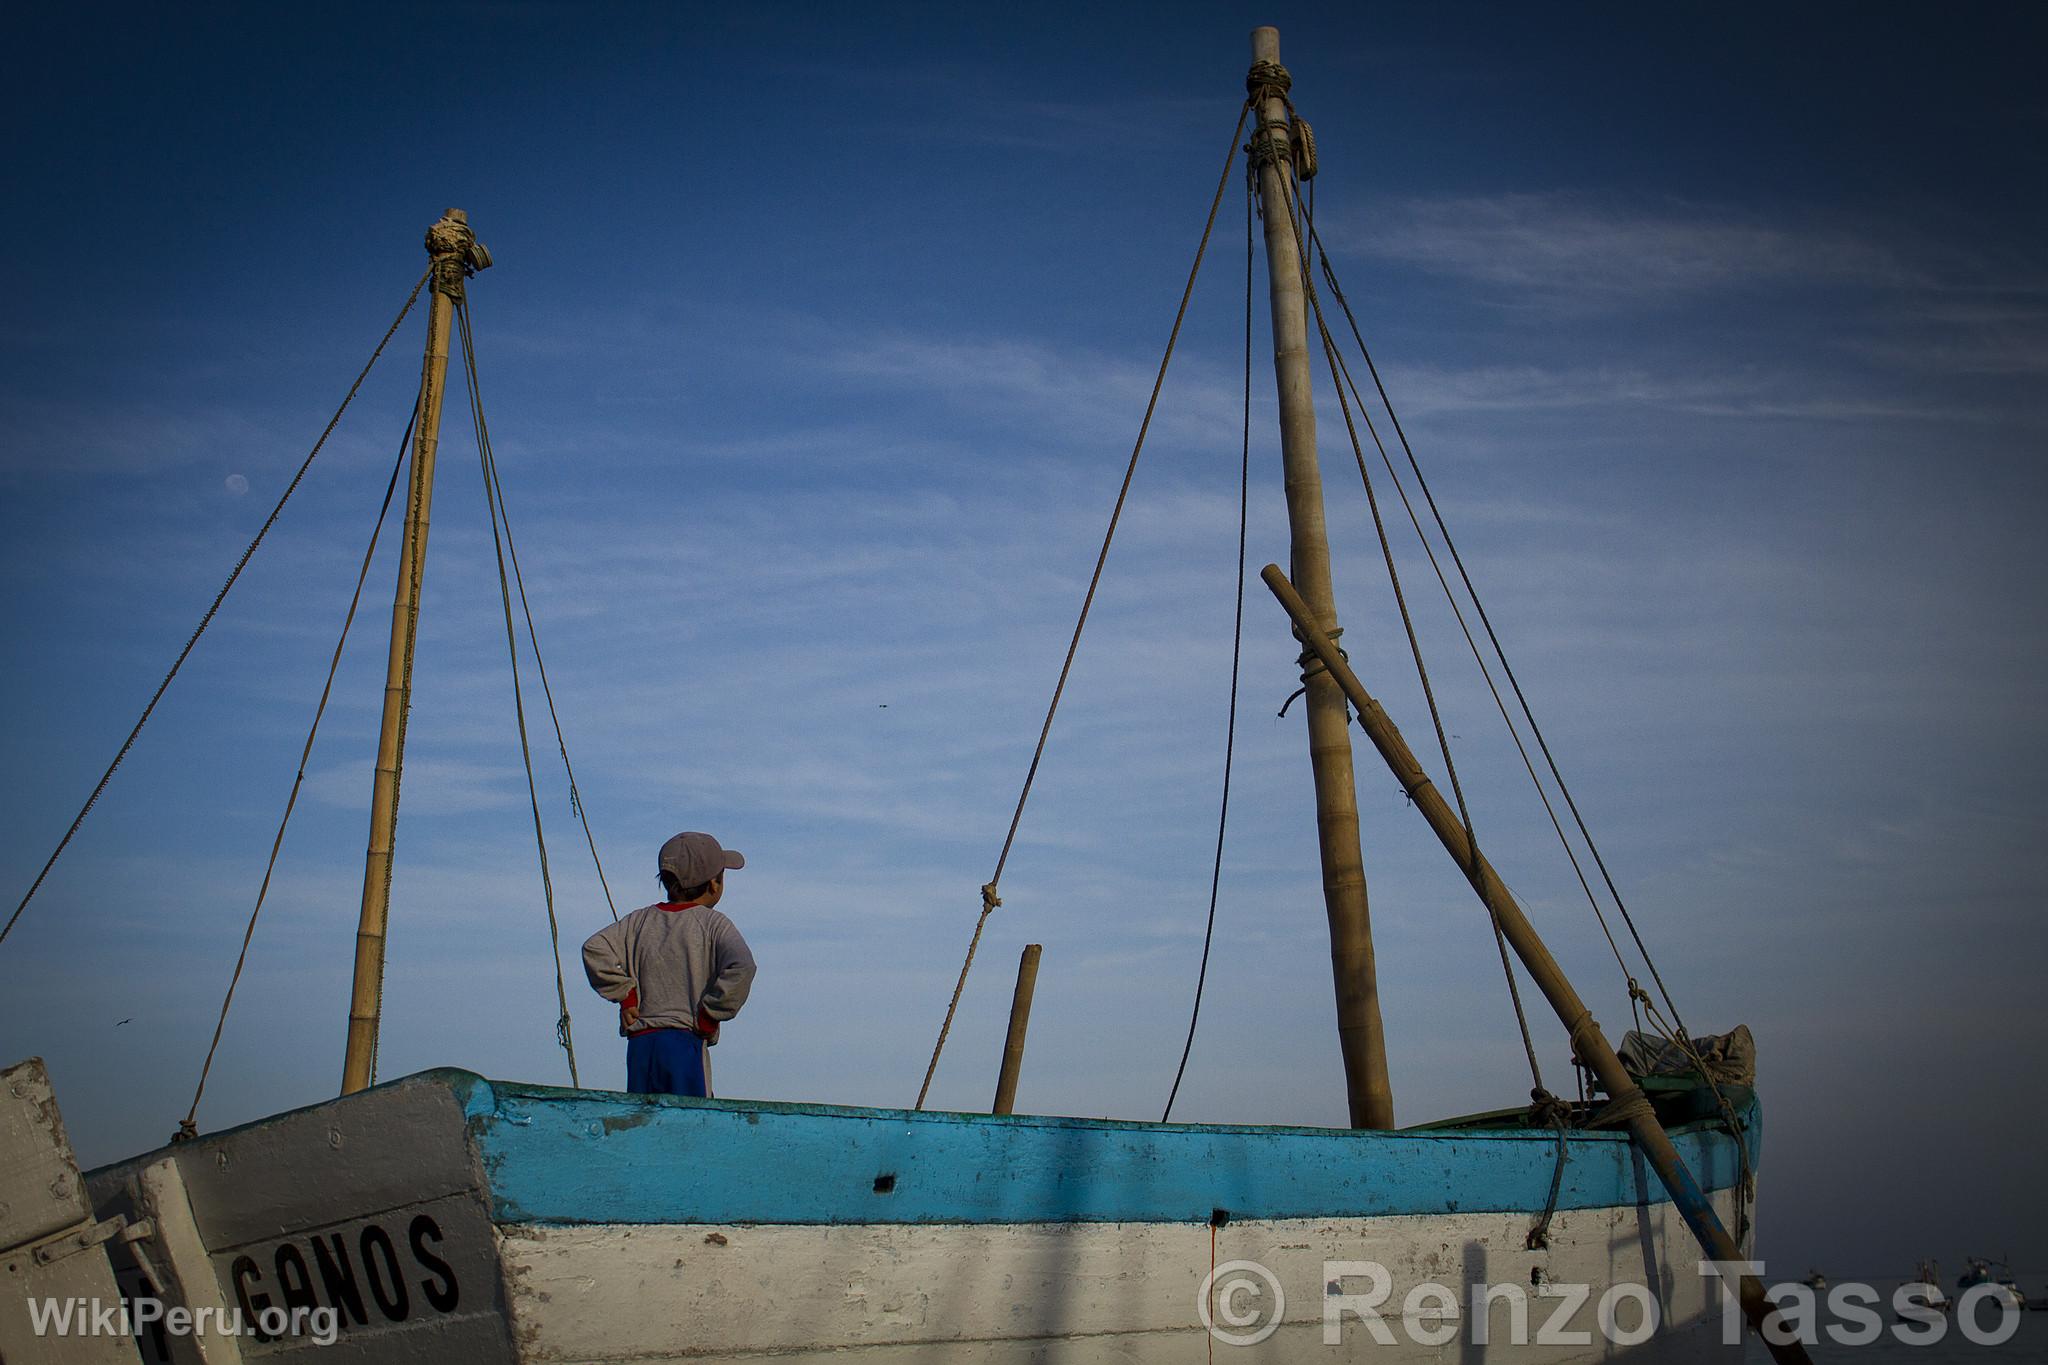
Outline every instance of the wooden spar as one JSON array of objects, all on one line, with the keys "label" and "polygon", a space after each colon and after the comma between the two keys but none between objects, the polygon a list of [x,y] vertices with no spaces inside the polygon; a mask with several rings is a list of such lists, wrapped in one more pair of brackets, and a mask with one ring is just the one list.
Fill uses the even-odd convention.
[{"label": "wooden spar", "polygon": [[[1471,846],[1462,823],[1427,775],[1380,704],[1369,695],[1278,565],[1267,565],[1260,574],[1295,624],[1296,631],[1341,687],[1380,754],[1498,922],[1503,935],[1568,1030],[1575,1056],[1591,1067],[1614,1106],[1624,1114],[1631,1136],[1657,1173],[1676,1206],[1712,1261],[1727,1265],[1746,1261],[1682,1160],[1639,1087],[1634,1082],[1574,988],[1488,860]],[[1762,1335],[1764,1319],[1774,1311],[1755,1274],[1741,1274],[1738,1299],[1751,1325]],[[1764,1337],[1774,1359],[1786,1365],[1805,1365],[1809,1358],[1797,1340],[1783,1345]]]},{"label": "wooden spar", "polygon": [[354,975],[341,1094],[347,1095],[371,1084],[378,1034],[391,871],[410,682],[454,304],[462,295],[466,275],[489,265],[489,255],[473,237],[464,210],[451,208],[427,231],[426,246],[432,260],[433,282],[404,528],[398,570],[364,882],[354,965]]},{"label": "wooden spar", "polygon": [[1021,1067],[1042,946],[1029,943],[1022,951],[1014,993],[1007,1036],[992,1113],[997,1114],[1012,1114]]},{"label": "wooden spar", "polygon": [[[1335,610],[1316,437],[1302,263],[1295,228],[1288,222],[1290,133],[1284,89],[1259,80],[1262,69],[1279,67],[1279,37],[1275,28],[1252,30],[1253,75],[1248,84],[1259,96],[1252,147],[1263,211],[1287,508],[1291,535],[1290,564],[1321,630],[1333,638],[1341,633]],[[1360,842],[1354,772],[1346,703],[1338,684],[1305,653],[1303,677],[1326,909],[1351,1125],[1360,1128],[1392,1128],[1394,1120]]]}]

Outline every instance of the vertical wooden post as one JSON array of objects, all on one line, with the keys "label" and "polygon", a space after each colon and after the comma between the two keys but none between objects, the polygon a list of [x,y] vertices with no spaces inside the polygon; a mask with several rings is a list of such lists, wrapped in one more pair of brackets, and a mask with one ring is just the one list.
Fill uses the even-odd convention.
[{"label": "vertical wooden post", "polygon": [[466,274],[489,265],[489,255],[476,243],[463,210],[451,208],[428,231],[425,244],[433,263],[432,293],[393,617],[355,961],[342,1090],[347,1095],[370,1085],[377,1045],[391,870],[410,685],[454,302],[462,296]]},{"label": "vertical wooden post", "polygon": [[[1294,226],[1289,222],[1291,139],[1284,88],[1260,77],[1279,70],[1278,30],[1263,26],[1252,31],[1253,73],[1249,83],[1257,99],[1251,157],[1259,179],[1269,274],[1269,290],[1287,506],[1291,534],[1290,573],[1323,632],[1334,638],[1341,633],[1335,611],[1316,438],[1302,260]],[[1394,1122],[1359,833],[1353,762],[1346,704],[1341,688],[1311,653],[1303,653],[1303,679],[1339,1029],[1351,1123],[1358,1128],[1391,1128]]]},{"label": "vertical wooden post", "polygon": [[992,1112],[996,1114],[1012,1114],[1020,1072],[1042,946],[1030,943],[1022,950],[1011,1010],[1008,1032]]}]

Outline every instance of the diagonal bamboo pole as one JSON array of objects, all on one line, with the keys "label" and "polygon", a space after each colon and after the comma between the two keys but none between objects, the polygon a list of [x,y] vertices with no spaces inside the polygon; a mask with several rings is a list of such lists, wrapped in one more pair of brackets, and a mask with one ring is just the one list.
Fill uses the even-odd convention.
[{"label": "diagonal bamboo pole", "polygon": [[378,1041],[391,871],[410,684],[454,301],[461,297],[466,275],[489,265],[489,255],[475,240],[463,210],[450,208],[427,232],[426,243],[435,271],[419,401],[419,421],[412,454],[406,518],[399,562],[359,925],[341,1094],[357,1092],[371,1084]]},{"label": "diagonal bamboo pole", "polygon": [[[1334,637],[1338,632],[1316,438],[1302,263],[1295,229],[1287,219],[1290,136],[1284,81],[1277,29],[1262,26],[1251,33],[1254,64],[1249,83],[1258,106],[1251,150],[1261,189],[1290,546],[1290,564],[1321,629]],[[1323,882],[1350,1121],[1357,1128],[1391,1129],[1394,1121],[1360,840],[1352,749],[1344,696],[1328,672],[1303,656],[1303,676]]]},{"label": "diagonal bamboo pole", "polygon": [[[1260,575],[1293,621],[1298,635],[1324,664],[1357,711],[1362,726],[1415,805],[1496,918],[1505,937],[1566,1027],[1576,1057],[1590,1066],[1687,1223],[1712,1261],[1731,1267],[1746,1260],[1688,1169],[1652,1110],[1574,988],[1488,860],[1472,846],[1461,823],[1376,700],[1370,696],[1278,566],[1268,564]],[[1755,1274],[1742,1273],[1737,1294],[1746,1317],[1759,1334],[1773,1309]],[[1809,1365],[1800,1343],[1782,1344],[1764,1337],[1774,1359],[1782,1365]]]}]

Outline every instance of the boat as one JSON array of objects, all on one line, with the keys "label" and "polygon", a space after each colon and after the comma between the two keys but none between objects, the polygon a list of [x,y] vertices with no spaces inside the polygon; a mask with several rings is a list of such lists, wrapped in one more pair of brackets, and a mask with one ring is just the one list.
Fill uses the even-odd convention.
[{"label": "boat", "polygon": [[1953,1303],[1941,1286],[1938,1263],[1932,1260],[1923,1260],[1918,1263],[1913,1277],[1899,1290],[1898,1299],[1901,1303],[1910,1302],[1922,1305],[1938,1314],[1949,1312],[1953,1307]]},{"label": "boat", "polygon": [[[1315,459],[1299,185],[1312,171],[1312,135],[1294,110],[1274,30],[1257,29],[1244,109],[1265,223],[1294,544],[1291,574],[1269,565],[1263,579],[1296,626],[1323,814],[1347,801],[1352,713],[1482,901],[1594,1080],[1591,1094],[1398,1130],[1392,1128],[1361,909],[1336,875],[1357,859],[1356,817],[1323,828],[1352,1128],[1341,1129],[1124,1120],[640,1095],[526,1084],[444,1068],[371,1084],[405,691],[448,344],[470,278],[491,262],[454,209],[429,231],[431,313],[413,453],[343,1093],[335,1099],[174,1143],[58,1182],[73,1192],[58,1218],[3,1251],[29,1277],[104,1259],[129,1300],[209,1314],[219,1331],[141,1334],[145,1359],[494,1362],[708,1360],[1002,1362],[1181,1362],[1221,1340],[1251,1360],[1438,1360],[1449,1341],[1514,1343],[1514,1360],[1717,1359],[1725,1355],[1723,1292],[1755,1323],[1767,1309],[1754,1276],[1724,1285],[1695,1264],[1748,1258],[1762,1135],[1753,1066],[1705,1037],[1611,1045],[1464,824],[1338,650]],[[59,1171],[70,1158],[59,1127],[41,1125],[33,1168]],[[1804,1360],[1798,1344],[1771,1343],[1778,1360]],[[19,1072],[25,1092],[48,1084],[33,1067]]]},{"label": "boat", "polygon": [[1983,1294],[1970,1297],[1986,1297],[1999,1304],[2001,1311],[2007,1308],[2024,1311],[2029,1307],[2028,1299],[2018,1286],[2007,1262],[1971,1256],[1966,1262],[1966,1269],[1956,1282],[1958,1303],[1972,1290],[1984,1286],[1991,1286]]}]

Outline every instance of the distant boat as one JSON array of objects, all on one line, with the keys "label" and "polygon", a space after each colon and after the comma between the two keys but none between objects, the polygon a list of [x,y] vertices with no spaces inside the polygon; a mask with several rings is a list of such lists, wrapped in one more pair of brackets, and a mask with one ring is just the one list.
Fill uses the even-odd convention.
[{"label": "distant boat", "polygon": [[1916,1301],[1940,1313],[1947,1313],[1954,1305],[1940,1285],[1940,1274],[1937,1261],[1921,1260],[1917,1265],[1914,1278],[1900,1289],[1900,1299]]},{"label": "distant boat", "polygon": [[[1959,1293],[1987,1284],[1994,1285],[2003,1292],[2002,1297],[2016,1309],[2025,1310],[2030,1306],[2028,1299],[2019,1288],[2006,1262],[1972,1256],[1967,1262],[1966,1270],[1956,1283]],[[1993,1295],[1993,1300],[1998,1301],[1999,1296]]]},{"label": "distant boat", "polygon": [[1802,1283],[1817,1293],[1825,1293],[1829,1287],[1829,1282],[1826,1275],[1816,1269],[1812,1269]]}]

